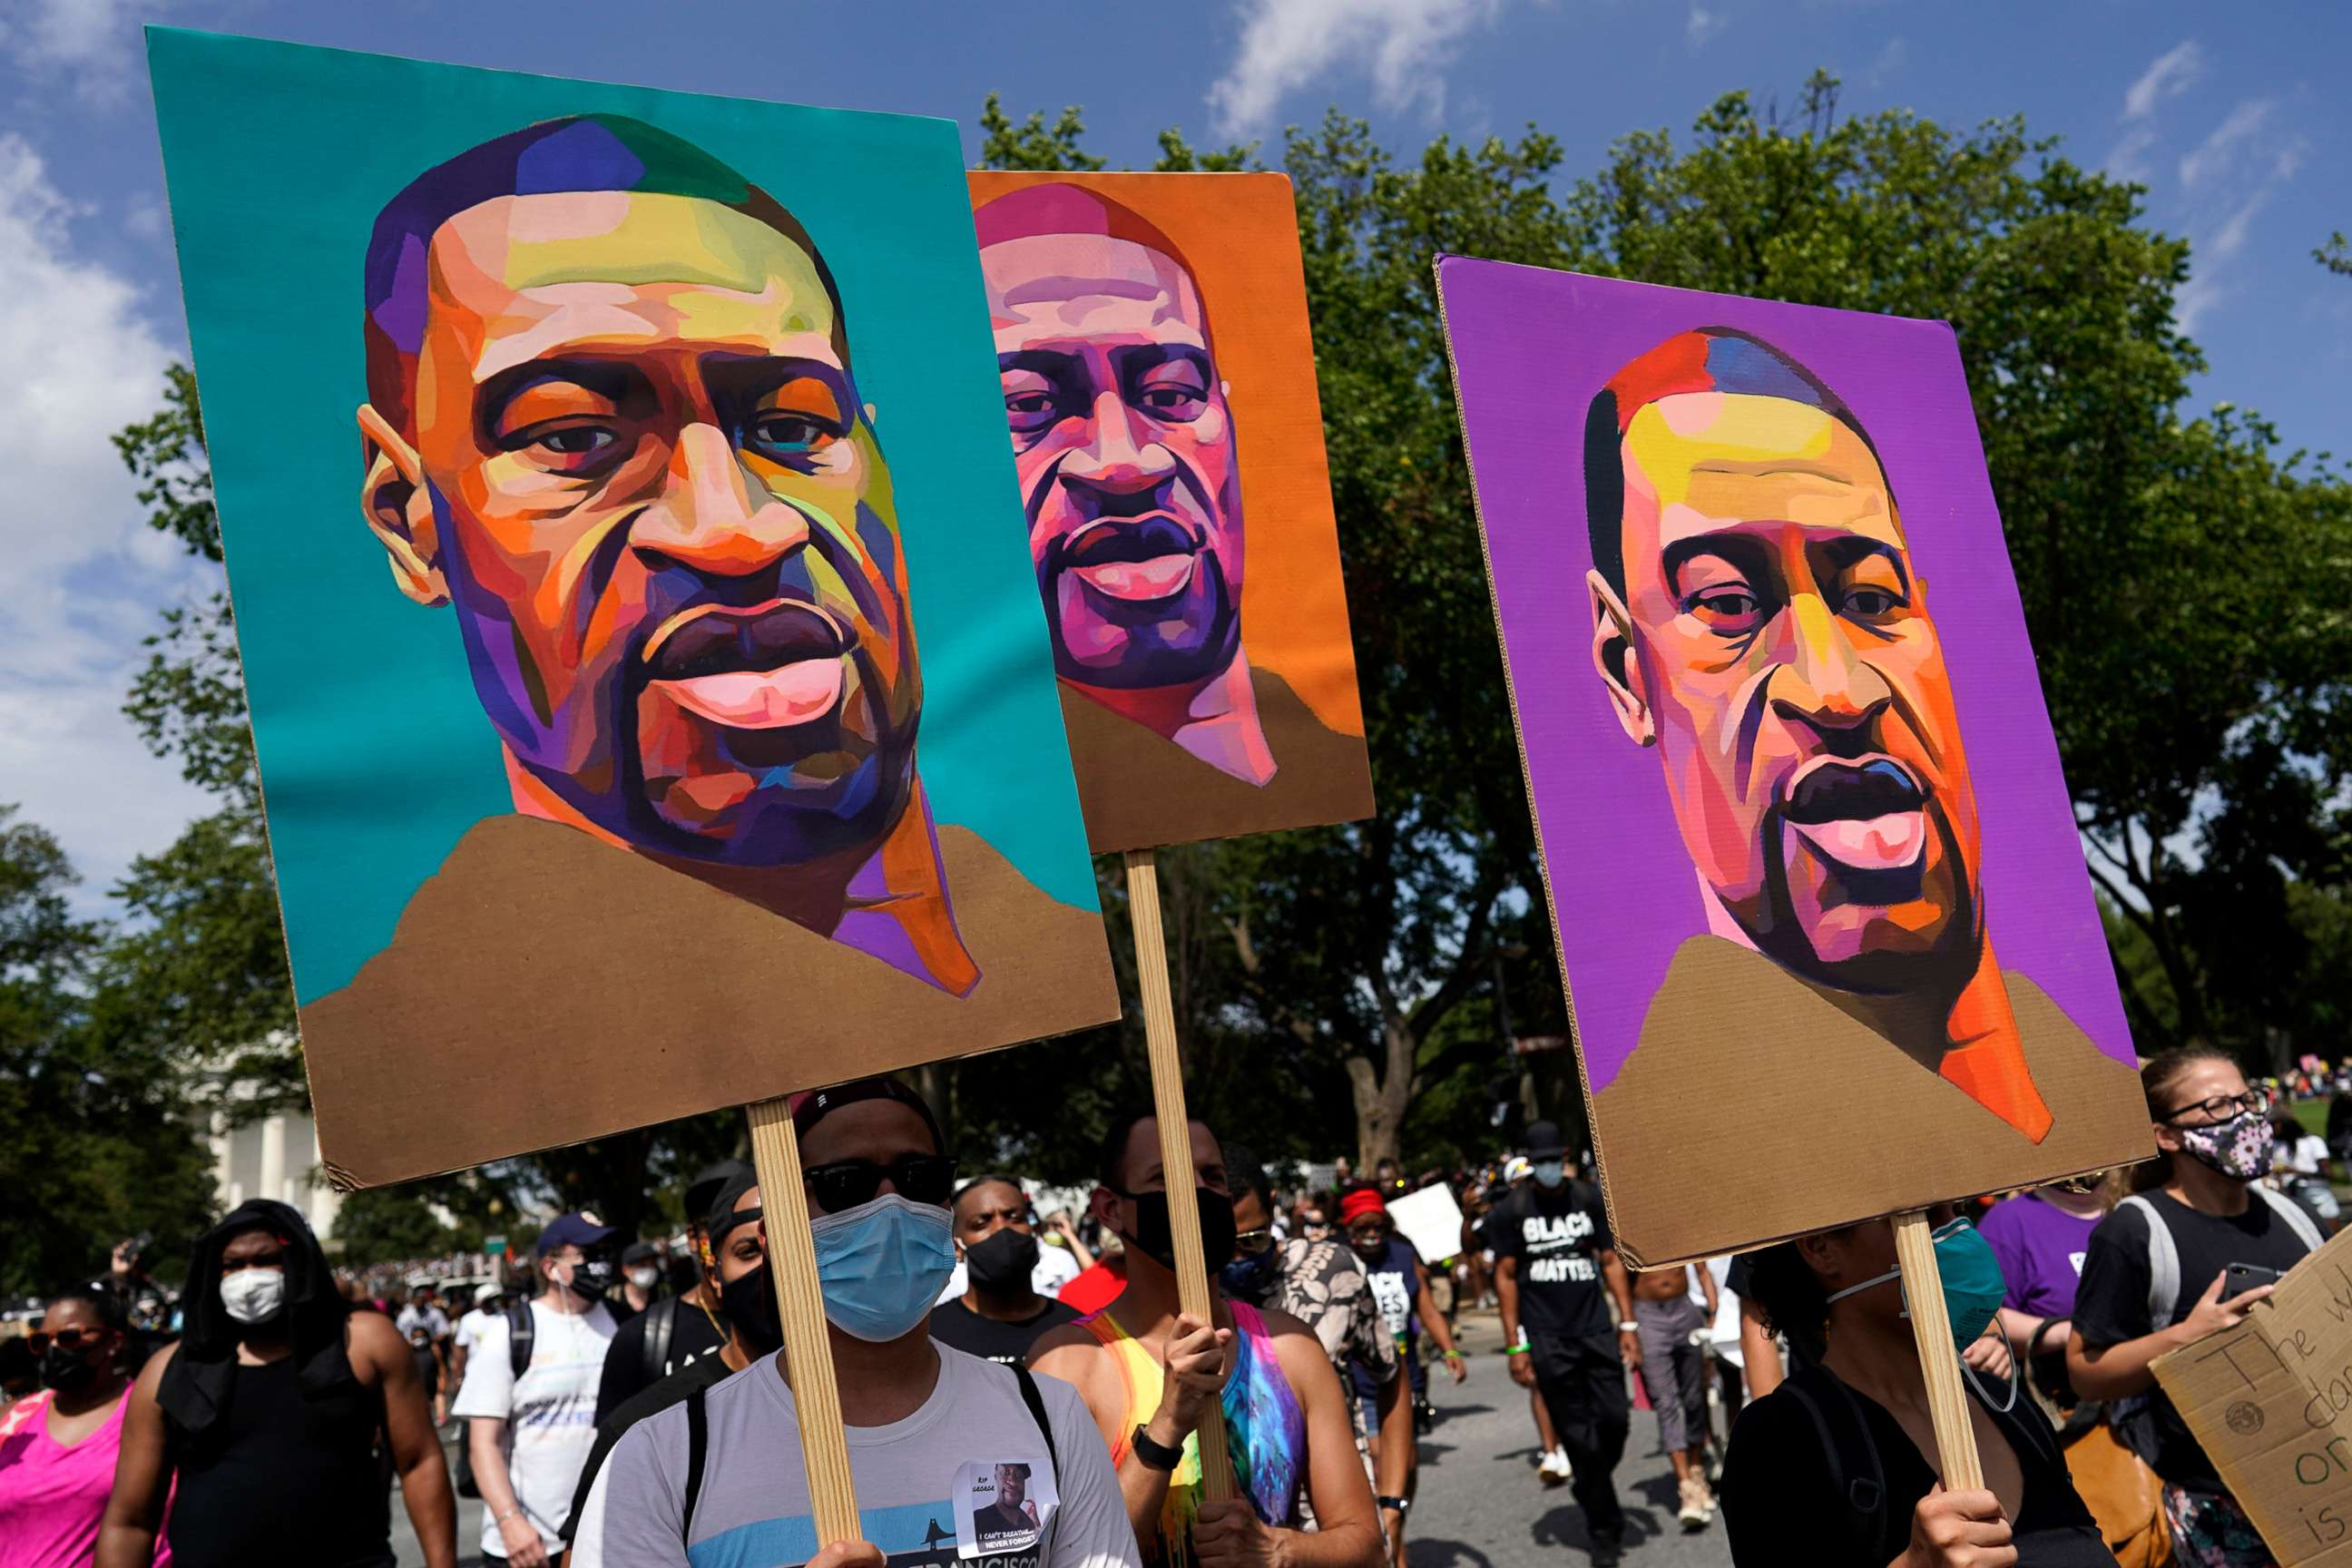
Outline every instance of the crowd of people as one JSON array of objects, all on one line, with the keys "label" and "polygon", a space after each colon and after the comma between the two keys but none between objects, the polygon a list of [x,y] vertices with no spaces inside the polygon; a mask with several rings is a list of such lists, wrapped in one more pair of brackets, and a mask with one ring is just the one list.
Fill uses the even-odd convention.
[{"label": "crowd of people", "polygon": [[[1496,1312],[1509,1378],[1528,1392],[1536,1487],[1569,1489],[1597,1563],[1626,1551],[1627,1512],[1615,1487],[1639,1386],[1674,1471],[1682,1530],[1725,1528],[1734,1563],[1961,1568],[2176,1562],[2187,1568],[2257,1568],[2273,1558],[2150,1370],[2157,1356],[2231,1326],[2336,1225],[2329,1146],[2223,1054],[2190,1048],[2147,1062],[2142,1079],[2159,1158],[2128,1171],[1954,1207],[1934,1233],[1937,1270],[1969,1383],[1983,1486],[1945,1488],[1889,1223],[1872,1220],[1703,1265],[1634,1271],[1613,1248],[1605,1205],[1556,1125],[1537,1121],[1499,1165],[1408,1183],[1391,1163],[1312,1189],[1278,1183],[1251,1151],[1192,1126],[1194,1195],[1216,1303],[1206,1317],[1181,1310],[1160,1131],[1149,1113],[1118,1119],[1105,1138],[1084,1215],[1039,1214],[1017,1173],[963,1174],[922,1098],[893,1079],[870,1079],[803,1097],[793,1116],[864,1540],[818,1548],[755,1174],[739,1163],[708,1169],[681,1194],[688,1222],[678,1258],[575,1211],[541,1229],[525,1289],[484,1283],[455,1301],[427,1281],[386,1300],[338,1276],[298,1211],[258,1200],[228,1214],[196,1244],[172,1332],[133,1321],[151,1283],[119,1251],[107,1275],[58,1292],[23,1346],[33,1361],[0,1416],[0,1567],[389,1563],[394,1495],[433,1568],[458,1561],[457,1496],[481,1500],[480,1560],[524,1568],[735,1562],[851,1565],[1000,1559],[1006,1568],[1256,1564],[1402,1568],[1433,1372],[1467,1375],[1455,1335],[1464,1313]],[[1464,1214],[1455,1256],[1433,1260],[1401,1233],[1391,1205],[1444,1181]],[[1222,1430],[1234,1485],[1205,1484],[1202,1429]]]}]

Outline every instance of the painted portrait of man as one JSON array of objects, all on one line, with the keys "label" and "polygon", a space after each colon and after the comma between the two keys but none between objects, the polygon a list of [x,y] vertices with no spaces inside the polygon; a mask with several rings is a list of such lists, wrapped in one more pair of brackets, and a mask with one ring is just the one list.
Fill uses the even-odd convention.
[{"label": "painted portrait of man", "polygon": [[[1370,781],[1360,736],[1334,731],[1277,671],[1251,660],[1243,603],[1250,567],[1239,422],[1199,274],[1181,247],[1144,215],[1099,190],[1060,182],[1024,185],[981,203],[975,214],[1003,393],[1032,554],[1093,844],[1100,851],[1368,815]],[[1279,515],[1262,526],[1296,526]]]},{"label": "painted portrait of man", "polygon": [[1664,1266],[1972,1194],[2023,1187],[2144,1158],[2149,1141],[2130,1044],[2079,845],[1954,335],[1945,323],[1801,307],[1446,257],[1438,269],[1495,602],[1595,1149],[1618,1243],[1642,1267]]},{"label": "painted portrait of man", "polygon": [[401,595],[452,621],[513,807],[477,823],[411,900],[390,942],[346,985],[302,1007],[306,1038],[366,1032],[382,1054],[370,1062],[313,1051],[313,1083],[354,1087],[394,1061],[411,1075],[488,1036],[656,1044],[679,1028],[806,1037],[864,1017],[874,1054],[905,1048],[889,1035],[1034,1033],[1116,1006],[1087,971],[1103,943],[1097,915],[1050,898],[976,833],[933,820],[918,761],[925,694],[890,464],[856,383],[852,325],[819,244],[776,198],[681,137],[625,117],[593,114],[541,121],[471,147],[418,175],[382,208],[364,254],[365,401],[357,408],[359,512]]}]

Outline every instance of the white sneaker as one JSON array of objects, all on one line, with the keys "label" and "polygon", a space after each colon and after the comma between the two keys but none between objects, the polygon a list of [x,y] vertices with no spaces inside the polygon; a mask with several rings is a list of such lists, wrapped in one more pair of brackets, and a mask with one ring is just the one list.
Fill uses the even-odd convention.
[{"label": "white sneaker", "polygon": [[1542,1483],[1549,1488],[1564,1484],[1572,1479],[1572,1467],[1564,1448],[1555,1448],[1543,1456],[1538,1467],[1538,1471]]},{"label": "white sneaker", "polygon": [[1706,1528],[1710,1515],[1703,1500],[1703,1483],[1693,1479],[1681,1483],[1678,1521],[1685,1532],[1694,1532]]}]

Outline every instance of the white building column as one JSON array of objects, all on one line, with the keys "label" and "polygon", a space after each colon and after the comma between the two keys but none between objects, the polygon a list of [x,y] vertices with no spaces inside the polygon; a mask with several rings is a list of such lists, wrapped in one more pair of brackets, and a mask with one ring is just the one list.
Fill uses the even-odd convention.
[{"label": "white building column", "polygon": [[282,1202],[286,1200],[286,1118],[281,1114],[272,1114],[261,1123],[261,1156],[256,1196]]},{"label": "white building column", "polygon": [[238,1201],[233,1191],[234,1173],[233,1165],[234,1134],[226,1112],[215,1110],[209,1119],[210,1133],[209,1141],[213,1157],[218,1205],[224,1211],[236,1205]]}]

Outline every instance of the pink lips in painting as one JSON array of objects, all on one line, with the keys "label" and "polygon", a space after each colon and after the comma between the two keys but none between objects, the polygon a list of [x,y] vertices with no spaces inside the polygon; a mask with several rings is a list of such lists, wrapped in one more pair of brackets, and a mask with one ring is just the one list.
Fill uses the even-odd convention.
[{"label": "pink lips in painting", "polygon": [[804,602],[778,600],[752,607],[699,606],[673,618],[656,631],[641,657],[649,683],[685,709],[716,724],[738,729],[782,729],[807,723],[836,710],[847,681],[847,656],[854,640],[828,613]]},{"label": "pink lips in painting", "polygon": [[1129,604],[1147,604],[1178,595],[1193,581],[1202,542],[1174,517],[1158,512],[1139,519],[1099,519],[1073,534],[1062,551],[1065,567],[1090,590],[1110,599]]},{"label": "pink lips in painting", "polygon": [[1891,758],[1877,756],[1853,759],[1820,756],[1794,773],[1786,790],[1781,815],[1788,826],[1827,862],[1861,873],[1895,872],[1918,865],[1927,843],[1926,793],[1909,769]]}]

